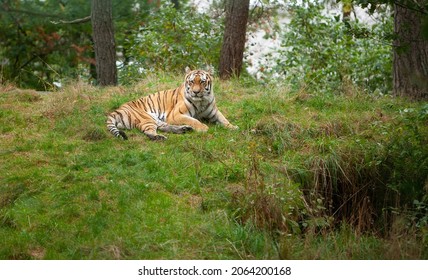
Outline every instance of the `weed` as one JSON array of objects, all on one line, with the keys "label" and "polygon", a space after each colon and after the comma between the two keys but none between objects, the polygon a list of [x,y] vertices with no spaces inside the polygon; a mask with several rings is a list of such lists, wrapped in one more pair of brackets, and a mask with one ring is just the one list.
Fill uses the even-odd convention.
[{"label": "weed", "polygon": [[298,188],[296,188],[287,180],[283,182],[273,182],[268,184],[260,165],[263,158],[257,151],[257,145],[251,141],[248,150],[250,156],[246,179],[243,187],[233,189],[230,206],[234,218],[240,223],[245,225],[249,224],[254,226],[260,230],[265,230],[275,238],[279,233],[299,233],[300,229],[298,223],[301,216],[299,213],[303,207],[302,196]]}]

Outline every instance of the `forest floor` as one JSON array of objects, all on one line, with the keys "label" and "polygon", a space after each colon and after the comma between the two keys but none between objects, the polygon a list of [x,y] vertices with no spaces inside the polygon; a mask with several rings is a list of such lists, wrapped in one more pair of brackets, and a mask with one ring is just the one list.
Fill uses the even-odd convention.
[{"label": "forest floor", "polygon": [[105,125],[106,115],[123,103],[157,91],[177,87],[183,79],[177,75],[163,74],[146,78],[141,83],[126,87],[96,88],[77,82],[51,94],[40,94],[34,91],[16,89],[11,86],[0,86],[0,259],[308,259],[427,259],[428,255],[427,206],[421,202],[427,177],[428,105],[385,96],[374,96],[353,90],[344,91],[343,95],[322,95],[304,90],[292,91],[285,86],[258,84],[250,80],[217,81],[214,87],[218,106],[225,116],[241,129],[232,131],[211,124],[208,133],[167,134],[167,141],[153,142],[136,130],[128,131],[129,141],[122,141],[109,134]]}]

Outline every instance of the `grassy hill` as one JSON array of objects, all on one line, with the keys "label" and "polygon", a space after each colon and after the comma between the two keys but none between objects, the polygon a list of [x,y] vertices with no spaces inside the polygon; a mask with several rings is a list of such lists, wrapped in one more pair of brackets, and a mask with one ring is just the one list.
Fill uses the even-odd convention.
[{"label": "grassy hill", "polygon": [[389,97],[361,94],[355,89],[344,89],[343,95],[318,95],[315,89],[302,88],[299,92],[290,91],[286,85],[259,84],[247,79],[225,82],[217,81],[214,87],[219,108],[230,121],[241,128],[237,131],[230,131],[212,124],[208,133],[168,134],[165,142],[152,142],[136,130],[127,132],[130,140],[122,141],[110,135],[105,126],[106,114],[125,102],[159,90],[177,87],[182,81],[181,75],[162,74],[149,77],[134,86],[99,89],[76,82],[57,92],[46,94],[0,86],[0,259],[328,259],[419,259],[428,257],[427,179],[428,175],[428,105]]}]

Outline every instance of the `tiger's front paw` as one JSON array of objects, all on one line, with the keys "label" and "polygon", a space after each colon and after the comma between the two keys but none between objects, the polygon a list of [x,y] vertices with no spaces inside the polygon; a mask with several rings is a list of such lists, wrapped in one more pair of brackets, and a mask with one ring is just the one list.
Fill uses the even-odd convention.
[{"label": "tiger's front paw", "polygon": [[209,128],[207,125],[200,123],[202,124],[200,124],[194,128],[197,132],[207,132]]}]

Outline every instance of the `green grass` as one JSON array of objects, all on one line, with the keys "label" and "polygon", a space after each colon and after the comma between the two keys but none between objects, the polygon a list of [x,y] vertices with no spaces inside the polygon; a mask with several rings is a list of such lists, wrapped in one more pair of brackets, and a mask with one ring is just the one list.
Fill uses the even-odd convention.
[{"label": "green grass", "polygon": [[[274,259],[281,258],[304,259],[403,259],[428,257],[426,192],[424,188],[427,178],[428,107],[426,103],[413,103],[399,99],[355,94],[343,96],[317,96],[304,92],[288,92],[285,86],[260,85],[248,80],[215,83],[216,98],[220,109],[230,121],[241,128],[236,132],[212,125],[207,133],[169,134],[165,142],[152,142],[136,130],[127,132],[130,141],[122,141],[110,135],[105,126],[106,114],[125,102],[162,89],[173,88],[181,83],[182,77],[163,74],[150,77],[135,86],[100,89],[76,83],[58,92],[46,95],[0,87],[0,259]],[[414,200],[421,202],[416,210]]]}]

